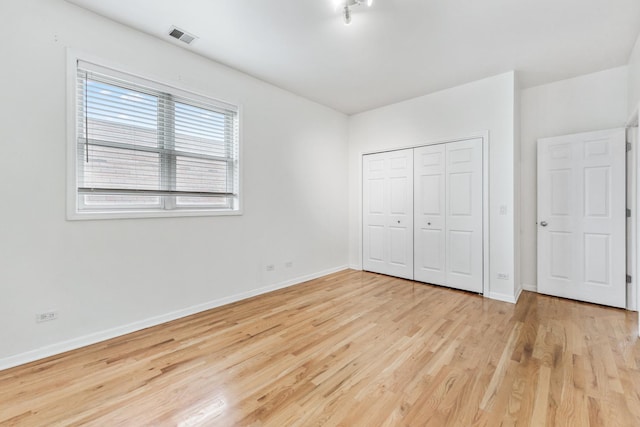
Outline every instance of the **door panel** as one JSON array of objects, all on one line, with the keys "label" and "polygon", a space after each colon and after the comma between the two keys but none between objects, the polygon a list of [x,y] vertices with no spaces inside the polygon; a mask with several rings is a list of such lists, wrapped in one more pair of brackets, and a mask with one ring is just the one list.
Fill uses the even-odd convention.
[{"label": "door panel", "polygon": [[411,237],[407,235],[409,231],[402,227],[389,226],[390,248],[390,254],[389,263],[401,267],[410,265],[410,260],[411,254],[408,253],[408,248],[406,243]]},{"label": "door panel", "polygon": [[471,276],[473,272],[472,269],[472,261],[474,257],[472,243],[472,232],[464,231],[450,230],[449,233],[448,247],[450,248],[450,253],[455,254],[449,262],[449,269],[448,273],[455,275]]},{"label": "door panel", "polygon": [[617,129],[538,140],[538,291],[543,293],[611,306],[624,307],[626,303],[625,238],[625,133],[623,129]]},{"label": "door panel", "polygon": [[384,156],[378,155],[373,155],[363,159],[363,266],[372,271],[377,271],[385,268],[386,260],[386,242],[385,233],[386,217],[385,208],[386,198],[385,189],[386,181],[385,160]]},{"label": "door panel", "polygon": [[601,285],[610,286],[609,262],[607,262],[610,258],[610,236],[606,235],[594,234],[586,233],[584,237],[585,257],[583,264],[585,273],[584,275],[585,283],[592,285]]},{"label": "door panel", "polygon": [[390,210],[391,214],[406,215],[407,204],[408,200],[407,201],[408,195],[406,190],[408,183],[408,177],[394,177],[390,179],[390,190],[391,198]]},{"label": "door panel", "polygon": [[442,191],[444,188],[444,174],[438,174],[436,175],[423,175],[420,177],[421,183],[420,181],[421,190],[419,195],[422,206],[421,210],[424,215],[438,216],[442,215],[443,203],[441,199]]},{"label": "door panel", "polygon": [[369,256],[368,257],[371,262],[381,263],[384,262],[384,226],[369,225],[367,228],[368,232],[367,236],[368,236],[369,243],[367,247]]},{"label": "door panel", "polygon": [[447,286],[479,293],[483,292],[483,230],[482,223],[483,213],[482,184],[483,180],[482,167],[482,139],[454,142],[445,144],[446,152],[447,209],[446,214],[446,264]]},{"label": "door panel", "polygon": [[554,231],[550,232],[549,247],[547,248],[551,256],[550,264],[550,273],[552,278],[571,280],[573,276],[572,273],[572,266],[571,262],[567,262],[566,255],[573,252],[572,237],[570,232],[558,232]]},{"label": "door panel", "polygon": [[551,171],[550,181],[551,201],[550,213],[555,216],[566,216],[570,215],[569,207],[572,201],[570,186],[571,170],[567,169]]},{"label": "door panel", "polygon": [[593,168],[585,168],[584,175],[584,185],[585,217],[601,217],[606,218],[610,217],[609,188],[610,188],[609,177],[610,167],[595,167]]},{"label": "door panel", "polygon": [[398,151],[374,154],[363,156],[363,269],[374,272],[412,279],[413,275],[413,150],[400,150]]},{"label": "door panel", "polygon": [[368,184],[369,188],[369,192],[370,196],[368,205],[370,214],[384,214],[384,178],[375,178],[370,180]]},{"label": "door panel", "polygon": [[472,213],[472,198],[473,194],[472,187],[472,173],[453,173],[448,176],[449,180],[450,180],[448,196],[450,201],[450,215],[455,216],[470,216]]},{"label": "door panel", "polygon": [[421,251],[422,255],[421,259],[416,261],[416,265],[420,265],[422,269],[429,271],[443,271],[444,261],[444,252],[441,250],[444,243],[444,230],[423,229],[418,232],[422,234],[416,237],[417,241],[419,239],[422,243]]},{"label": "door panel", "polygon": [[445,222],[446,201],[445,196],[445,154],[446,150],[444,144],[439,144],[417,148],[414,151],[415,199],[414,204],[414,226],[415,230],[414,261],[414,274],[415,280],[433,284],[446,285],[445,260],[446,255],[444,249],[446,245]]},{"label": "door panel", "polygon": [[483,292],[483,254],[482,220],[483,216],[482,183],[482,139],[434,145],[416,148],[414,156],[415,188],[414,216],[415,236],[414,256],[415,280],[477,292]]}]

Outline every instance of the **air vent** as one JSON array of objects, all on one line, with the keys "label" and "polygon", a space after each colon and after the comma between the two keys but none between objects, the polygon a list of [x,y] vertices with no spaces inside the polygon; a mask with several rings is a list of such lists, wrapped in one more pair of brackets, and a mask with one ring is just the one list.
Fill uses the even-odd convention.
[{"label": "air vent", "polygon": [[197,37],[182,30],[174,26],[172,26],[169,32],[169,35],[174,38],[179,40],[187,44],[191,44]]}]

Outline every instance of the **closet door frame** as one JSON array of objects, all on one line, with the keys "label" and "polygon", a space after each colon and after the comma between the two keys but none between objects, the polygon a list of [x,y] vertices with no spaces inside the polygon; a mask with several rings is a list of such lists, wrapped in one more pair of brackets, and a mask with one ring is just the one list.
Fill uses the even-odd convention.
[{"label": "closet door frame", "polygon": [[363,166],[362,156],[370,154],[392,151],[417,148],[431,145],[479,139],[482,139],[482,169],[483,180],[482,209],[483,217],[482,221],[483,245],[483,289],[482,294],[487,297],[490,293],[489,282],[489,277],[490,255],[489,251],[490,245],[489,222],[489,148],[490,144],[489,137],[489,132],[485,131],[460,137],[433,141],[429,141],[413,145],[405,146],[401,146],[373,151],[363,151],[359,153],[359,178],[360,196],[358,201],[359,223],[358,231],[360,244],[358,249],[359,253],[359,266],[354,266],[358,269],[363,270],[363,215]]}]

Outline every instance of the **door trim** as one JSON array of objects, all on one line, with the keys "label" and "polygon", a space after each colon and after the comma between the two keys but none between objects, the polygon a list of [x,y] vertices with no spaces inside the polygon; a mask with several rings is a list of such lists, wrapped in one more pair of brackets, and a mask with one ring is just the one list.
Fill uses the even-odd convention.
[{"label": "door trim", "polygon": [[483,195],[482,193],[483,207],[483,228],[482,232],[483,240],[483,274],[482,295],[494,299],[515,303],[515,298],[512,300],[491,292],[489,279],[490,269],[490,257],[489,250],[490,246],[489,211],[489,158],[490,134],[488,130],[466,135],[466,136],[427,141],[412,145],[401,146],[393,148],[359,152],[359,173],[358,175],[360,196],[358,200],[358,209],[359,213],[358,217],[359,225],[358,230],[360,243],[358,248],[359,258],[359,265],[351,265],[350,268],[363,270],[363,252],[364,236],[363,231],[364,223],[362,214],[363,210],[363,155],[374,154],[385,152],[417,148],[425,146],[477,139],[482,139]]},{"label": "door trim", "polygon": [[627,275],[631,276],[631,282],[627,284],[627,296],[626,309],[637,312],[640,307],[638,301],[638,280],[637,276],[638,272],[637,252],[638,238],[638,201],[638,196],[640,176],[638,172],[638,127],[637,123],[626,126],[627,141],[631,143],[631,151],[627,151],[627,160],[626,183],[627,190],[626,207],[631,210],[631,215],[627,220],[626,240],[627,252]]}]

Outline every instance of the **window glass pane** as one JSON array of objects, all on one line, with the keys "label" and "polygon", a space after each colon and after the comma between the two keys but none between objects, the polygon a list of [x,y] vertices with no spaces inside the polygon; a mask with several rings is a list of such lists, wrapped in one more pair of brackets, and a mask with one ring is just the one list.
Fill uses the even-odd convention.
[{"label": "window glass pane", "polygon": [[230,140],[227,115],[217,112],[179,102],[175,102],[175,149],[179,151],[222,157],[229,157],[228,141]]},{"label": "window glass pane", "polygon": [[176,190],[181,191],[215,192],[222,193],[229,192],[230,188],[227,181],[229,173],[228,168],[228,163],[224,161],[197,159],[188,157],[176,156]]},{"label": "window glass pane", "polygon": [[90,140],[94,140],[133,144],[152,147],[158,147],[157,122],[158,99],[154,96],[97,81],[87,80],[86,108],[88,127],[88,135]]},{"label": "window glass pane", "polygon": [[97,146],[89,146],[88,156],[81,160],[83,172],[81,187],[91,188],[159,190],[160,186],[160,155],[156,153],[143,152],[134,150]]}]

